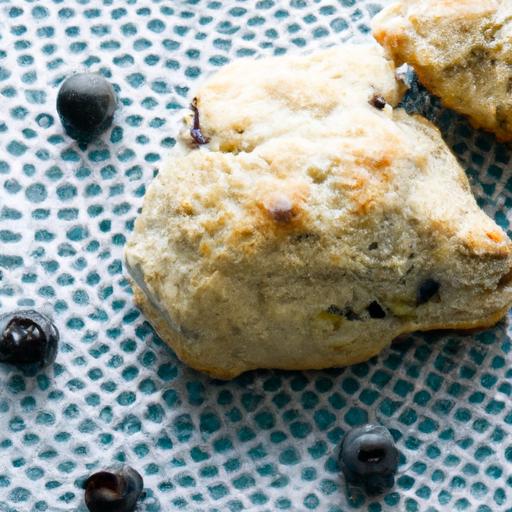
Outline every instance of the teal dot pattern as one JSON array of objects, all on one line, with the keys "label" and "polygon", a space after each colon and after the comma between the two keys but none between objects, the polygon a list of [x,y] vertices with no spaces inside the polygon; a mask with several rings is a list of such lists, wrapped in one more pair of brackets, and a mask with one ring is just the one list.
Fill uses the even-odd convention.
[{"label": "teal dot pattern", "polygon": [[[117,462],[127,462],[143,474],[146,488],[139,511],[235,512],[316,511],[494,512],[512,510],[512,369],[512,345],[507,322],[481,333],[433,333],[409,337],[372,360],[347,369],[310,372],[253,371],[231,382],[215,381],[182,365],[133,305],[130,286],[123,269],[122,253],[147,187],[168,150],[174,146],[181,109],[187,108],[193,88],[205,77],[234,58],[304,52],[346,41],[369,39],[369,21],[385,3],[374,0],[178,0],[80,0],[0,1],[0,311],[35,307],[54,317],[63,338],[54,366],[33,376],[9,367],[0,367],[0,511],[85,511],[82,486],[89,473]],[[470,126],[426,95],[416,97],[411,106],[434,118],[467,171],[479,203],[511,236],[512,179],[510,175],[510,149]],[[355,489],[348,490],[336,462],[340,440],[348,429],[371,420],[389,427],[402,454],[395,487],[382,497],[368,499]],[[54,107],[59,84],[72,73],[87,70],[101,73],[113,83],[120,103],[112,128],[99,141],[82,148],[64,134]]]}]

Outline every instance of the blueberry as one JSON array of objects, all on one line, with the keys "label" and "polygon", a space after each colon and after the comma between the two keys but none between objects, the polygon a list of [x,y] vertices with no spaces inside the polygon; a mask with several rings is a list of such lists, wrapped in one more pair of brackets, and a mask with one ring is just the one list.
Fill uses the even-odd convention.
[{"label": "blueberry", "polygon": [[137,501],[142,493],[143,487],[143,480],[140,474],[135,470],[128,466],[123,466],[111,471],[102,471],[95,473],[88,478],[85,483],[85,502],[90,512],[134,512]]},{"label": "blueberry", "polygon": [[97,137],[111,125],[117,104],[116,96],[112,86],[107,80],[98,74],[90,73],[80,73],[67,78],[60,87],[57,98],[57,110],[64,128],[69,136],[81,142],[88,142]]},{"label": "blueberry", "polygon": [[440,283],[432,279],[425,279],[419,286],[417,292],[417,298],[416,296],[417,305],[421,305],[426,303],[432,299],[439,291],[440,287]]},{"label": "blueberry", "polygon": [[26,310],[0,315],[0,362],[8,363],[19,366],[41,368],[50,364],[55,360],[59,338],[59,332],[50,319],[44,315],[33,310]]},{"label": "blueberry", "polygon": [[386,313],[377,301],[373,301],[367,308],[367,310],[371,318],[376,319],[381,319],[386,317]]},{"label": "blueberry", "polygon": [[390,432],[384,427],[373,425],[367,425],[348,431],[342,442],[339,458],[340,466],[348,483],[361,486],[371,495],[378,494],[393,486],[394,478],[399,462],[399,453]]},{"label": "blueberry", "polygon": [[387,104],[386,101],[381,95],[375,94],[369,101],[370,105],[374,107],[379,110],[383,110]]}]

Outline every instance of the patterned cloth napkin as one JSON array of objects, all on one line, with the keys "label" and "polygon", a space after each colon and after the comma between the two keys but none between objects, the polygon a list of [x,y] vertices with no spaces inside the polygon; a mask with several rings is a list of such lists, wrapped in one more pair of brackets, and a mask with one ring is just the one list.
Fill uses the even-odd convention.
[{"label": "patterned cloth napkin", "polygon": [[[90,472],[123,460],[142,472],[147,490],[139,511],[235,512],[240,511],[452,511],[494,512],[512,510],[512,476],[511,344],[507,323],[477,334],[435,333],[408,337],[371,361],[343,370],[307,372],[251,372],[231,382],[214,381],[183,366],[157,336],[134,305],[122,262],[122,251],[148,184],[175,140],[181,108],[187,107],[191,91],[202,78],[234,58],[303,52],[353,39],[369,39],[369,21],[384,3],[367,0],[0,0],[0,312],[31,306],[51,314],[61,331],[61,345],[56,364],[33,378],[9,367],[0,367],[0,512],[85,510],[81,485]],[[435,119],[468,173],[479,204],[507,230],[512,202],[511,151],[478,131],[415,88],[406,105]],[[403,455],[395,488],[378,500],[348,493],[336,465],[337,448],[345,431],[369,420],[390,427]],[[99,71],[114,84],[121,103],[112,128],[101,140],[82,150],[64,134],[54,106],[60,82],[75,71]]]}]

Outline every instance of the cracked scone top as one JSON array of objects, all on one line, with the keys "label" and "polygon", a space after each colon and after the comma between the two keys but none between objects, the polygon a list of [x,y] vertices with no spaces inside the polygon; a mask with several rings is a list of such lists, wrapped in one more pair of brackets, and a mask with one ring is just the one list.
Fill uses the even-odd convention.
[{"label": "cracked scone top", "polygon": [[495,133],[500,140],[507,141],[512,140],[512,74],[510,65],[512,56],[512,2],[508,0],[400,0],[383,10],[373,21],[374,36],[390,53],[397,65],[408,63],[414,67],[421,82],[432,92],[440,97],[445,105],[468,117],[474,126]]},{"label": "cracked scone top", "polygon": [[511,274],[511,243],[504,232],[477,207],[464,173],[434,127],[424,119],[394,108],[402,96],[392,63],[386,59],[380,46],[341,46],[305,56],[236,61],[212,77],[196,93],[202,133],[209,142],[198,147],[187,130],[147,191],[142,211],[126,249],[126,262],[134,281],[135,298],[157,330],[186,364],[219,378],[230,378],[254,368],[310,369],[346,365],[362,361],[378,353],[401,333],[439,328],[470,328],[492,325],[504,315],[512,301]]}]

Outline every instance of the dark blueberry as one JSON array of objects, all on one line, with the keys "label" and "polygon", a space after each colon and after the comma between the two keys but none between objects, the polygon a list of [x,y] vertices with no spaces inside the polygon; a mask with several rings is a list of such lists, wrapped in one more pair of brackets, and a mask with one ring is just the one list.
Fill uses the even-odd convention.
[{"label": "dark blueberry", "polygon": [[366,425],[349,431],[342,441],[339,459],[340,466],[348,483],[363,487],[368,494],[378,494],[394,485],[394,478],[399,462],[399,453],[390,432],[384,427],[373,425]]},{"label": "dark blueberry", "polygon": [[368,248],[370,251],[378,249],[378,243],[376,242],[372,242],[369,246]]},{"label": "dark blueberry", "polygon": [[345,317],[347,320],[351,321],[355,321],[360,319],[360,318],[351,308],[347,306],[343,310],[339,308],[339,307],[335,305],[332,305],[328,307],[327,312],[331,314]]},{"label": "dark blueberry", "polygon": [[424,304],[431,300],[439,291],[440,287],[440,283],[432,279],[427,279],[422,282],[418,288],[416,300],[418,305]]},{"label": "dark blueberry", "polygon": [[192,102],[190,107],[194,114],[193,121],[193,125],[190,131],[190,134],[194,141],[199,145],[203,145],[209,143],[209,138],[205,137],[202,132],[200,125],[199,112],[197,104],[197,98],[194,98]]},{"label": "dark blueberry", "polygon": [[360,319],[359,315],[353,311],[350,307],[346,307],[344,311],[344,316],[350,321],[355,321]]},{"label": "dark blueberry", "polygon": [[143,487],[143,480],[140,474],[135,470],[128,466],[124,466],[112,471],[102,471],[95,473],[88,478],[85,483],[85,502],[90,512],[131,512],[135,510],[136,503],[142,493]]},{"label": "dark blueberry", "polygon": [[0,362],[21,366],[41,368],[50,364],[55,360],[59,338],[59,332],[50,319],[44,315],[32,310],[17,311],[0,316]]},{"label": "dark blueberry", "polygon": [[344,316],[343,310],[338,307],[339,306],[334,305],[330,305],[327,309],[327,313],[340,316]]},{"label": "dark blueberry", "polygon": [[116,96],[112,86],[107,80],[98,74],[90,73],[80,73],[67,78],[60,87],[57,98],[57,110],[64,128],[69,136],[81,142],[89,142],[110,127],[117,104]]},{"label": "dark blueberry", "polygon": [[377,301],[373,301],[367,308],[367,310],[371,318],[376,319],[381,319],[386,317],[386,313]]},{"label": "dark blueberry", "polygon": [[379,110],[383,110],[387,104],[385,99],[380,95],[375,94],[369,101],[370,105],[371,105]]}]

